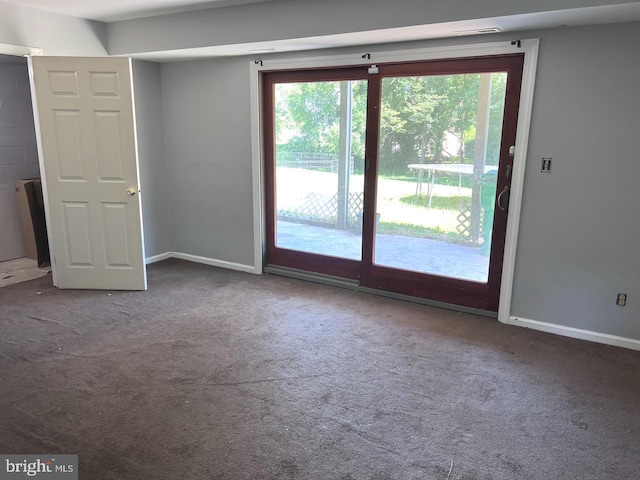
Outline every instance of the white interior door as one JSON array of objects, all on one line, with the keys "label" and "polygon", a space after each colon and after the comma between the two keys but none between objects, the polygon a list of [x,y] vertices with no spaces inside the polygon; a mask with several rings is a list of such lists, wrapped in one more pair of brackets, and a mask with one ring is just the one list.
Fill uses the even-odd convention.
[{"label": "white interior door", "polygon": [[54,281],[59,288],[146,290],[141,207],[132,92],[130,59],[120,58],[33,57],[33,73],[41,140],[41,151],[45,191],[48,204],[48,220]]}]

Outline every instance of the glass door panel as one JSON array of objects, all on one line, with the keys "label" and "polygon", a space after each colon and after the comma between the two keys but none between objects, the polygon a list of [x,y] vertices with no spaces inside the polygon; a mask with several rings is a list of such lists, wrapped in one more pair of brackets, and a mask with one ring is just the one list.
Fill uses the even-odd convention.
[{"label": "glass door panel", "polygon": [[[265,168],[266,265],[273,267],[317,273],[352,280],[363,287],[497,312],[506,234],[508,198],[512,161],[508,150],[515,142],[524,55],[508,55],[409,63],[381,64],[371,72],[366,66],[311,70],[267,72],[263,75],[263,133]],[[497,199],[502,199],[501,209],[494,208]]]},{"label": "glass door panel", "polygon": [[283,249],[355,260],[360,260],[362,253],[362,221],[364,175],[364,145],[367,85],[365,80],[275,83],[275,193],[276,223],[275,246]]},{"label": "glass door panel", "polygon": [[476,282],[487,283],[489,274],[490,252],[507,80],[507,72],[388,77],[381,80],[375,241],[373,261],[375,265]]}]

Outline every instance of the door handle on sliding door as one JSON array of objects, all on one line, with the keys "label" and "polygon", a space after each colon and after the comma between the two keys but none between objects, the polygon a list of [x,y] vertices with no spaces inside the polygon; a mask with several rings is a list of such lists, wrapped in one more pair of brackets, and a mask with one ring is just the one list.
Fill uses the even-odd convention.
[{"label": "door handle on sliding door", "polygon": [[507,212],[509,207],[510,189],[509,185],[506,185],[503,190],[499,194],[496,202],[499,209],[504,212]]}]

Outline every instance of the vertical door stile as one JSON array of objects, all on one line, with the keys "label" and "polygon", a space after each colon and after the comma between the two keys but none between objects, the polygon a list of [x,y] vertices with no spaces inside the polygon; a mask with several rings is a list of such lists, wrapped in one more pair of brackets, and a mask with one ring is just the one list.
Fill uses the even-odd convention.
[{"label": "vertical door stile", "polygon": [[363,240],[363,246],[361,278],[370,275],[370,268],[373,263],[375,226],[376,182],[378,171],[378,153],[380,118],[380,109],[381,79],[378,74],[369,74],[368,81],[367,113],[366,134],[365,163],[364,175],[365,179],[364,190]]}]

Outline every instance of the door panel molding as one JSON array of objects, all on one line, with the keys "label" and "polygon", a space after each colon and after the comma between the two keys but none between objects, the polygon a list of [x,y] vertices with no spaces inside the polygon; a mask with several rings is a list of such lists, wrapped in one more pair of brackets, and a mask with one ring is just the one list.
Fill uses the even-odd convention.
[{"label": "door panel molding", "polygon": [[29,59],[29,63],[36,130],[54,279],[54,285],[60,288],[79,288],[125,290],[145,290],[147,286],[142,225],[142,218],[132,92],[130,58],[38,57]]}]

